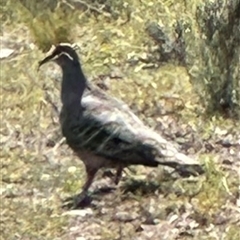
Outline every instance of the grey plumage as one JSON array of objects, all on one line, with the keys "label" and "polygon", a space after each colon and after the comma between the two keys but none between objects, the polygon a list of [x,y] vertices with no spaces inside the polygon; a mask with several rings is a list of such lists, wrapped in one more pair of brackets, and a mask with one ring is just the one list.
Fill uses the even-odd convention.
[{"label": "grey plumage", "polygon": [[203,171],[198,161],[178,152],[174,145],[166,140],[157,133],[143,124],[143,122],[135,115],[125,103],[115,98],[109,96],[96,87],[89,84],[86,79],[82,71],[78,56],[74,48],[68,44],[58,44],[45,59],[39,62],[39,67],[48,61],[53,60],[61,67],[63,75],[62,78],[61,95],[62,107],[60,116],[60,120],[63,136],[65,136],[67,143],[85,164],[87,174],[88,178],[83,188],[83,194],[87,191],[92,182],[95,175],[98,170],[103,167],[113,167],[117,168],[116,183],[120,180],[122,170],[125,166],[138,164],[155,167],[159,165],[165,165],[173,168],[181,174],[201,174]]}]

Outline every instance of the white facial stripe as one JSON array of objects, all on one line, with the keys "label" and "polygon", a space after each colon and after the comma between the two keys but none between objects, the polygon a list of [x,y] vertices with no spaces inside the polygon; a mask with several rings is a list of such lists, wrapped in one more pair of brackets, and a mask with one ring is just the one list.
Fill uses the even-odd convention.
[{"label": "white facial stripe", "polygon": [[63,52],[59,54],[60,55],[58,56],[65,55],[72,61],[74,60],[68,53],[64,52]]},{"label": "white facial stripe", "polygon": [[53,57],[52,60],[56,60],[58,58],[62,55],[63,55],[67,56],[72,62],[74,60],[69,54],[65,52],[61,52],[61,53]]},{"label": "white facial stripe", "polygon": [[59,43],[59,45],[64,46],[73,47],[73,45],[69,43]]},{"label": "white facial stripe", "polygon": [[80,48],[77,43],[70,44],[68,43],[60,43],[59,45],[63,46],[67,46],[73,48],[75,50],[81,49]]}]

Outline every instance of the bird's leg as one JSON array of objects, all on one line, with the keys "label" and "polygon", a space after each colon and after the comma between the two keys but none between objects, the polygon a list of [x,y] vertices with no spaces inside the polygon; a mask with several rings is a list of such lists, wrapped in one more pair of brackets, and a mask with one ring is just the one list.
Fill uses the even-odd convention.
[{"label": "bird's leg", "polygon": [[99,169],[93,168],[91,168],[87,166],[86,165],[87,179],[84,185],[83,185],[81,193],[80,193],[74,198],[74,202],[73,204],[74,208],[81,207],[82,207],[89,204],[88,202],[91,202],[91,200],[88,196],[88,190],[91,185],[96,174],[98,170]]},{"label": "bird's leg", "polygon": [[120,180],[121,180],[123,168],[122,166],[118,166],[116,174],[114,181],[114,182],[117,186]]},{"label": "bird's leg", "polygon": [[98,170],[98,169],[88,167],[87,165],[86,167],[87,177],[87,181],[85,183],[82,188],[83,190],[83,192],[87,192],[92,183],[95,176]]}]

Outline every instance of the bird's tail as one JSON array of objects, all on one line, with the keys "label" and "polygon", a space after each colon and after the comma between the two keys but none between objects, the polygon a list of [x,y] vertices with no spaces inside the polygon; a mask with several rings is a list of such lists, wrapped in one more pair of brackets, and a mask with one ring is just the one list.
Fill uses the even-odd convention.
[{"label": "bird's tail", "polygon": [[160,165],[168,166],[174,168],[176,172],[182,176],[186,176],[185,177],[192,175],[195,176],[203,174],[204,172],[202,165],[196,160],[176,151],[173,156],[168,156],[160,157],[156,156],[155,159],[159,164]]},{"label": "bird's tail", "polygon": [[[149,155],[151,160],[158,163],[158,165],[161,165],[170,167],[174,169],[182,176],[185,176],[194,175],[194,176],[203,174],[204,172],[203,168],[200,162],[198,161],[193,157],[186,156],[185,154],[179,152],[175,146],[171,143],[162,138],[159,134],[152,133],[151,137],[145,138],[145,146],[148,146],[148,157],[149,157]],[[150,151],[151,153],[150,155],[149,153]],[[146,154],[145,157],[147,157]]]}]

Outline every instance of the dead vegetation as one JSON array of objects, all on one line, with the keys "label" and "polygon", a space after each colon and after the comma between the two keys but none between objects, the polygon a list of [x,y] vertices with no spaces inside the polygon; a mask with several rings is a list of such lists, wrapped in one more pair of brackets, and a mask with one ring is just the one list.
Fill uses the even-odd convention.
[{"label": "dead vegetation", "polygon": [[[171,55],[169,61],[159,61],[159,53],[169,48],[160,48],[146,30],[150,23],[157,22],[162,28],[165,38],[169,36],[167,43],[173,44],[178,36],[174,30],[176,26],[176,20],[185,20],[185,24],[181,23],[185,32],[189,30],[196,31],[197,24],[195,14],[199,2],[195,0],[190,3],[183,1],[110,1],[49,1],[54,5],[50,6],[44,1],[38,5],[32,1],[2,1],[1,17],[2,21],[1,50],[7,48],[15,50],[9,57],[1,59],[1,230],[1,239],[159,239],[239,239],[240,215],[239,187],[240,147],[240,132],[239,119],[223,116],[218,113],[212,114],[205,114],[206,107],[193,82],[197,82],[196,74],[191,79],[188,74],[189,60],[183,63]],[[85,177],[83,173],[82,165],[64,143],[58,128],[57,115],[50,102],[59,104],[59,80],[61,76],[58,68],[52,65],[37,73],[37,63],[51,44],[62,41],[70,41],[78,43],[81,48],[79,52],[87,77],[111,94],[126,101],[131,107],[146,123],[162,133],[168,139],[176,142],[183,152],[197,157],[205,165],[206,173],[202,178],[177,179],[162,169],[153,170],[148,168],[136,167],[128,169],[119,187],[110,193],[98,191],[99,186],[110,186],[111,179],[99,175],[95,185],[92,202],[84,209],[70,211],[61,208],[62,200],[78,192]],[[187,42],[184,48],[188,54],[192,43]],[[204,76],[199,75],[199,82],[203,81]],[[188,42],[189,36],[184,37]],[[194,64],[194,71],[198,65]],[[209,102],[211,98],[205,97]]]}]

